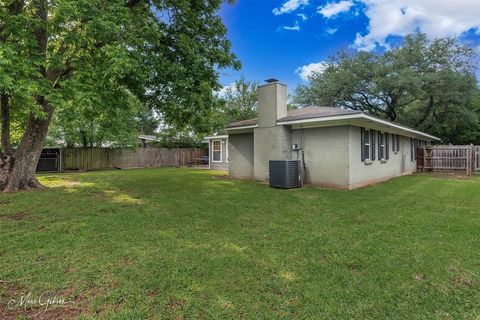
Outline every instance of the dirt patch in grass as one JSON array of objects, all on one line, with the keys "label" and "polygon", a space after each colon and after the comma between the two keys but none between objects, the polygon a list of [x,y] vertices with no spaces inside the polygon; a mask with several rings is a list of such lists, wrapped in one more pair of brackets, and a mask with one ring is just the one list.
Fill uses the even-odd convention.
[{"label": "dirt patch in grass", "polygon": [[13,213],[15,214],[0,215],[0,220],[13,221],[32,220],[34,220],[34,218],[29,214],[27,212],[21,211],[22,212]]},{"label": "dirt patch in grass", "polygon": [[472,279],[466,276],[462,275],[463,276],[458,276],[454,278],[453,283],[455,288],[466,287],[472,287],[475,285],[475,281]]},{"label": "dirt patch in grass", "polygon": [[183,310],[186,304],[187,304],[187,300],[183,298],[172,298],[166,303],[165,308],[169,311],[174,311]]}]

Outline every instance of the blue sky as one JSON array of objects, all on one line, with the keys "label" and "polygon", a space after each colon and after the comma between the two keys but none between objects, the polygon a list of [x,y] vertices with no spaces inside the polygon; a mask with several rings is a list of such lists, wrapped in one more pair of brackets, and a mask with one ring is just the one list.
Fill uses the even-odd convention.
[{"label": "blue sky", "polygon": [[220,14],[228,30],[228,36],[232,43],[233,51],[242,63],[241,71],[221,70],[221,83],[227,86],[244,74],[248,80],[261,81],[273,77],[287,84],[290,90],[302,83],[310,71],[320,68],[323,61],[340,49],[347,48],[354,50],[383,50],[408,33],[418,31],[425,32],[429,37],[456,36],[480,49],[480,0],[336,0],[332,1],[296,0],[260,0],[239,0],[233,5],[223,4]]}]

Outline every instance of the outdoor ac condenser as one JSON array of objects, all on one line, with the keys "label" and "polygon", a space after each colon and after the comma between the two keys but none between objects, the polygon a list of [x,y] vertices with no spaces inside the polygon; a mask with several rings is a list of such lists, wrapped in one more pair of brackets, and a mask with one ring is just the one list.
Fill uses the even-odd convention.
[{"label": "outdoor ac condenser", "polygon": [[270,186],[276,188],[283,188],[285,189],[301,187],[300,170],[300,160],[269,160],[269,178]]}]

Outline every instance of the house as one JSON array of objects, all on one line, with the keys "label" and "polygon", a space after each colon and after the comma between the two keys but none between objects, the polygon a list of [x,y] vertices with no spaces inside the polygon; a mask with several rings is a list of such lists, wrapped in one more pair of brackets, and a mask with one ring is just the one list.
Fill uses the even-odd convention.
[{"label": "house", "polygon": [[347,189],[352,189],[388,179],[394,177],[412,173],[416,170],[415,150],[418,145],[426,144],[439,139],[431,135],[357,111],[338,108],[313,106],[295,110],[287,111],[287,86],[273,79],[266,84],[258,87],[258,118],[232,123],[227,126],[229,149],[228,159],[229,175],[236,178],[250,178],[258,180],[269,180],[269,160],[301,160],[303,180],[310,184]]},{"label": "house", "polygon": [[142,135],[144,134],[138,136],[139,141],[140,139],[141,145],[143,148],[147,147],[157,142],[159,142],[159,139],[154,135]]},{"label": "house", "polygon": [[229,163],[228,156],[229,158],[228,145],[228,135],[215,135],[213,136],[209,136],[204,138],[205,142],[208,143],[208,147],[209,153],[208,152],[209,164],[209,169],[216,170],[221,170],[225,171],[229,169]]}]

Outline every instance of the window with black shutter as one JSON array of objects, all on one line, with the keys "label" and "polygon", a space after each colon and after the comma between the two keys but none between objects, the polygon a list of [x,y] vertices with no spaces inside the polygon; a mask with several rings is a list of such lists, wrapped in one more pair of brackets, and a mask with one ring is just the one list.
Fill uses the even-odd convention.
[{"label": "window with black shutter", "polygon": [[395,134],[392,134],[392,149],[393,153],[397,154],[399,151],[399,135]]},{"label": "window with black shutter", "polygon": [[379,160],[384,161],[388,159],[388,134],[379,131],[378,134],[378,156]]},{"label": "window with black shutter", "polygon": [[371,159],[370,154],[371,156],[371,130],[363,128],[361,130],[361,155],[362,161],[369,160]]}]

